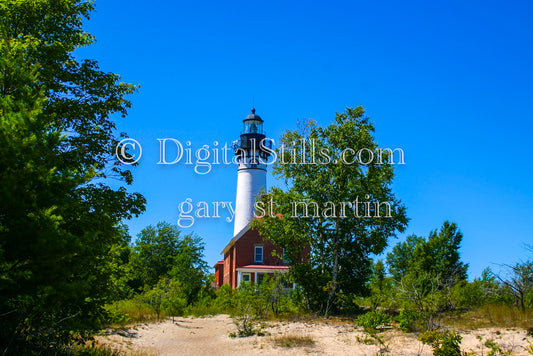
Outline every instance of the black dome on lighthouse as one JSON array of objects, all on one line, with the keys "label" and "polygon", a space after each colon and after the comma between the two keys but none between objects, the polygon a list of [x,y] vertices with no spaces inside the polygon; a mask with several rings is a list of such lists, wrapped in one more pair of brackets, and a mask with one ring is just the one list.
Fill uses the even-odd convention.
[{"label": "black dome on lighthouse", "polygon": [[261,118],[260,116],[255,114],[255,108],[253,108],[252,111],[252,113],[247,116],[243,121],[254,120],[261,121],[259,122],[264,122]]}]

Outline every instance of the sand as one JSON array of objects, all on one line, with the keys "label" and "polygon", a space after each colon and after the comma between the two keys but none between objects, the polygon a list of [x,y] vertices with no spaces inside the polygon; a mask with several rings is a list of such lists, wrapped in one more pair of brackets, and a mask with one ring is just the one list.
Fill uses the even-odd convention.
[{"label": "sand", "polygon": [[[107,330],[105,334],[97,338],[98,343],[134,355],[178,355],[182,356],[227,355],[372,355],[380,354],[401,355],[432,355],[432,349],[418,341],[416,334],[404,333],[395,329],[390,329],[380,333],[385,342],[386,348],[375,343],[366,343],[362,341],[368,336],[361,329],[352,323],[335,320],[269,322],[264,330],[267,335],[238,338],[232,338],[227,335],[236,330],[233,320],[228,315],[217,315],[212,317],[192,318],[175,318],[174,322],[167,320],[159,323],[143,324],[131,328],[115,330]],[[528,342],[533,342],[533,337],[527,335],[526,330],[512,329],[479,329],[471,331],[459,331],[462,337],[461,350],[465,352],[473,352],[477,355],[486,355],[489,350],[483,345],[486,339],[493,339],[500,345],[502,350],[512,355],[528,355],[526,349]],[[293,336],[309,336],[314,341],[313,345],[287,347],[278,345],[274,340],[286,335]],[[482,337],[483,341],[478,340],[478,336]]]}]

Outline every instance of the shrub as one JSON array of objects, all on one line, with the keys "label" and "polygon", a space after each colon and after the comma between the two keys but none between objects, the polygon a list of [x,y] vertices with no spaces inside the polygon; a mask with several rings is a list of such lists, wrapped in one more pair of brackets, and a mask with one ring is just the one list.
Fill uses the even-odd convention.
[{"label": "shrub", "polygon": [[231,313],[230,311],[235,308],[235,302],[233,297],[234,293],[232,287],[228,284],[224,284],[220,286],[216,292],[216,298],[214,303],[222,309],[227,311]]},{"label": "shrub", "polygon": [[458,333],[451,331],[445,330],[447,331],[440,332],[436,330],[426,331],[420,335],[419,340],[425,344],[432,346],[433,350],[433,355],[438,356],[461,356],[460,345],[462,338]]},{"label": "shrub", "polygon": [[157,320],[157,315],[153,310],[151,306],[143,301],[142,295],[136,295],[133,299],[118,301],[105,307],[111,317],[107,320],[110,324],[123,326],[130,323],[145,322],[153,322]]},{"label": "shrub", "polygon": [[390,323],[390,316],[383,312],[378,310],[374,310],[359,316],[356,321],[358,325],[363,327],[365,331],[369,334],[371,338],[359,339],[361,338],[357,337],[357,341],[366,343],[375,341],[380,345],[384,345],[384,340],[378,334],[378,327],[386,325]]},{"label": "shrub", "polygon": [[378,310],[374,310],[359,316],[356,321],[357,325],[362,326],[366,332],[372,335],[377,334],[377,327],[384,326],[390,323],[390,316],[383,312]]},{"label": "shrub", "polygon": [[399,327],[405,332],[413,332],[418,330],[422,328],[423,320],[423,316],[421,312],[412,308],[404,308],[396,318],[399,324]]},{"label": "shrub", "polygon": [[234,322],[237,327],[237,333],[230,333],[229,337],[234,337],[238,336],[241,337],[245,337],[255,335],[261,336],[264,335],[263,330],[264,325],[259,321],[258,315],[250,312],[250,308],[246,308],[242,314],[234,317]]}]

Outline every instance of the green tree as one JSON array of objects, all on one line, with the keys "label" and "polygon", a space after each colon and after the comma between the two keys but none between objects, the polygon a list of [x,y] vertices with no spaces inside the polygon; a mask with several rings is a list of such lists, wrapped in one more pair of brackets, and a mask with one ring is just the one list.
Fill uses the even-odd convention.
[{"label": "green tree", "polygon": [[462,281],[453,286],[452,294],[453,303],[460,308],[471,308],[483,305],[487,303],[491,303],[495,304],[504,302],[506,298],[502,298],[505,294],[505,288],[502,288],[493,272],[488,267],[482,271],[482,275],[471,282],[466,281]]},{"label": "green tree", "polygon": [[386,275],[386,269],[384,263],[379,259],[372,267],[372,274],[369,282],[370,294],[371,292],[370,300],[373,307],[381,306],[385,306],[389,303],[393,296],[392,278]]},{"label": "green tree", "polygon": [[[293,265],[292,273],[297,283],[304,288],[310,307],[327,315],[335,306],[340,292],[347,294],[354,293],[361,294],[366,292],[366,283],[371,273],[370,253],[379,254],[386,247],[389,239],[399,231],[403,231],[407,223],[404,207],[391,191],[393,175],[392,154],[380,150],[372,135],[375,128],[365,115],[363,107],[359,106],[336,114],[335,122],[324,128],[311,121],[296,131],[286,131],[281,140],[281,146],[276,150],[278,157],[273,172],[280,178],[284,179],[288,189],[284,191],[277,188],[271,189],[268,196],[263,197],[264,203],[271,199],[276,205],[276,211],[256,220],[253,224],[263,235],[279,246],[285,248],[288,262]],[[310,204],[310,211],[297,207],[298,201]],[[310,248],[309,259],[305,260],[306,246]],[[363,201],[372,202],[366,206]]]},{"label": "green tree", "polygon": [[423,238],[415,235],[409,235],[405,241],[397,243],[393,248],[391,253],[387,254],[387,263],[389,272],[397,282],[403,277],[407,273],[409,269],[412,265],[414,260],[414,251],[417,246],[425,242]]},{"label": "green tree", "polygon": [[139,282],[139,286],[148,289],[156,285],[161,277],[167,277],[174,265],[175,260],[179,253],[180,241],[180,231],[177,226],[164,222],[159,222],[156,226],[150,225],[145,228],[138,234],[137,239],[133,248],[133,253],[131,259],[132,268],[135,277]]},{"label": "green tree", "polygon": [[522,311],[526,311],[526,300],[529,292],[533,290],[533,261],[528,261],[521,263],[517,263],[513,266],[506,266],[509,270],[506,275],[496,275],[501,284],[507,289],[509,294],[513,297],[516,306],[520,308]]},{"label": "green tree", "polygon": [[112,113],[125,115],[130,103],[125,96],[135,91],[135,86],[120,82],[118,75],[101,71],[96,61],[75,59],[73,50],[93,43],[93,37],[81,28],[82,22],[94,8],[91,2],[68,0],[5,0],[0,3],[0,181],[0,290],[0,347],[4,353],[23,354],[56,348],[93,327],[103,312],[102,306],[109,298],[111,272],[107,267],[110,247],[120,241],[119,221],[142,213],[145,201],[141,194],[131,194],[123,187],[114,189],[107,185],[105,178],[112,177],[128,184],[132,182],[132,176],[112,155],[117,141]]},{"label": "green tree", "polygon": [[135,280],[133,285],[148,290],[156,285],[162,277],[169,278],[179,282],[181,290],[186,301],[190,304],[197,300],[201,290],[206,287],[208,265],[203,259],[204,245],[201,238],[190,234],[180,238],[181,232],[177,226],[165,222],[161,222],[154,226],[150,225],[139,233],[131,258],[131,266]]},{"label": "green tree", "polygon": [[174,266],[169,274],[180,283],[181,287],[188,305],[198,300],[200,292],[203,288],[209,288],[206,282],[208,271],[208,264],[203,260],[204,256],[203,252],[204,248],[201,238],[192,235],[188,235],[179,241],[179,249],[174,261]]},{"label": "green tree", "polygon": [[130,242],[131,238],[126,225],[120,225],[118,228],[120,237],[119,241],[111,246],[108,253],[108,256],[105,260],[107,268],[110,272],[111,282],[111,296],[113,300],[120,300],[129,298],[133,292],[130,283],[131,277],[133,273],[130,262],[131,252]]},{"label": "green tree", "polygon": [[460,260],[459,248],[463,236],[456,224],[446,221],[440,229],[431,231],[427,240],[413,235],[408,237],[406,241],[397,244],[387,256],[390,271],[395,281],[396,294],[403,308],[400,318],[401,327],[408,330],[413,330],[421,328],[432,329],[437,326],[435,320],[439,312],[456,308],[457,301],[457,292],[461,284],[466,283],[466,275],[467,265]]},{"label": "green tree", "polygon": [[467,265],[460,260],[459,248],[463,237],[456,224],[445,221],[440,229],[431,231],[427,240],[413,235],[408,237],[406,241],[397,244],[387,256],[387,262],[389,266],[389,271],[398,282],[408,273],[429,273],[435,275],[439,275],[441,280],[454,282],[460,280],[466,280],[467,274]]},{"label": "green tree", "polygon": [[147,304],[153,309],[157,316],[157,320],[159,321],[161,316],[161,312],[164,307],[164,303],[172,281],[166,278],[161,278],[153,287],[145,291],[142,295],[142,301]]},{"label": "green tree", "polygon": [[182,315],[184,310],[187,305],[187,301],[179,282],[174,280],[169,280],[167,289],[163,303],[163,308],[167,313],[167,314],[172,316],[173,323],[175,316]]}]

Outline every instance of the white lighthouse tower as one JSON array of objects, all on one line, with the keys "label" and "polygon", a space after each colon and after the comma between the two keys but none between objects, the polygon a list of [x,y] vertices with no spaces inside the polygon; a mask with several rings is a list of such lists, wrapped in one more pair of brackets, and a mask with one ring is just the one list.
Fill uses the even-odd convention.
[{"label": "white lighthouse tower", "polygon": [[234,236],[237,236],[243,229],[247,228],[254,215],[254,204],[258,194],[263,187],[266,191],[266,185],[267,161],[269,153],[265,148],[270,147],[265,139],[265,135],[263,131],[263,120],[255,112],[255,107],[250,114],[243,120],[244,126],[240,136],[240,140],[235,143],[233,147],[238,163],[238,175],[235,214],[234,231]]}]

